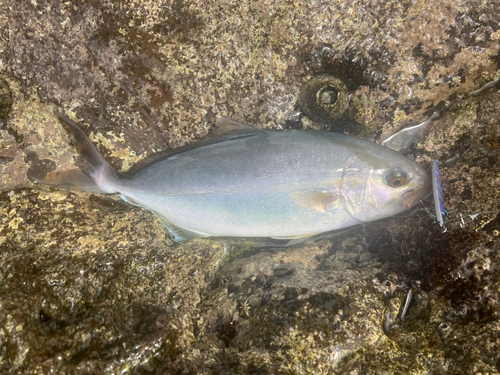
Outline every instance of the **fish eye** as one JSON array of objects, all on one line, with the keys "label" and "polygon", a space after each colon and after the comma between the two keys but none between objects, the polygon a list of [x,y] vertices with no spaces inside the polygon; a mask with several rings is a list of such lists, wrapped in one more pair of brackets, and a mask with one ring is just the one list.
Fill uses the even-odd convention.
[{"label": "fish eye", "polygon": [[407,181],[407,177],[406,173],[400,170],[391,170],[386,174],[385,179],[385,184],[391,187],[396,188],[403,186],[406,182]]}]

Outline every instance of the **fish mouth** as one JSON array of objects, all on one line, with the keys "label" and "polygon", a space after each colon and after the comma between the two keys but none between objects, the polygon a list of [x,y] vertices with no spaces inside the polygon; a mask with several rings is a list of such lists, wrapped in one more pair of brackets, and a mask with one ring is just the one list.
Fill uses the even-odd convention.
[{"label": "fish mouth", "polygon": [[407,211],[408,210],[430,195],[432,194],[432,187],[429,176],[426,175],[422,177],[421,187],[410,190],[404,193],[402,197],[402,202]]}]

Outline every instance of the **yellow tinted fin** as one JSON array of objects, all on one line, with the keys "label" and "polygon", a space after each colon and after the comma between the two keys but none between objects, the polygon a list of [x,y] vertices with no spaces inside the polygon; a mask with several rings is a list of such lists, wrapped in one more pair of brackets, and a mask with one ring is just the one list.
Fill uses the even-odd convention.
[{"label": "yellow tinted fin", "polygon": [[[80,155],[84,157],[86,163],[83,168],[86,169],[86,173],[92,178],[94,174],[101,174],[116,175],[116,172],[111,167],[105,159],[98,151],[94,145],[80,127],[70,119],[62,115],[58,115],[60,122],[70,135],[71,134],[75,141],[74,145]],[[102,179],[103,175],[99,178]]]},{"label": "yellow tinted fin", "polygon": [[63,188],[75,191],[83,191],[91,193],[102,193],[102,191],[91,179],[86,173],[79,169],[73,169],[68,171],[49,173],[45,177],[41,178],[34,176],[28,176],[34,181],[56,187]]},{"label": "yellow tinted fin", "polygon": [[120,176],[112,168],[92,143],[83,131],[75,122],[66,117],[59,115],[60,123],[73,138],[75,147],[84,159],[79,169],[74,169],[67,171],[49,174],[43,178],[31,175],[30,178],[37,182],[78,191],[84,191],[92,193],[113,193],[117,192],[115,186]]},{"label": "yellow tinted fin", "polygon": [[339,199],[339,195],[334,195],[328,192],[323,191],[311,190],[299,190],[293,192],[289,194],[290,198],[294,200],[298,204],[302,207],[322,212],[326,212],[329,208],[329,206]]}]

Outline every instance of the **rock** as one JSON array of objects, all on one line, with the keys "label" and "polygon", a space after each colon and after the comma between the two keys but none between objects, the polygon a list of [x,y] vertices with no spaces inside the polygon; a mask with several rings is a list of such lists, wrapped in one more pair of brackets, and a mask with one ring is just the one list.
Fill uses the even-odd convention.
[{"label": "rock", "polygon": [[[465,96],[496,78],[499,67],[500,18],[497,1],[418,2],[384,1],[345,2],[241,1],[237,3],[196,1],[99,2],[24,2],[0,4],[0,82],[6,82],[11,103],[0,128],[0,373],[137,373],[258,374],[405,373],[494,373],[500,371],[499,275],[500,95],[494,88],[480,97],[467,96],[447,111],[415,145],[409,156],[427,167],[434,158],[441,162],[448,232],[443,233],[430,213],[431,200],[396,218],[375,222],[330,239],[285,250],[251,249],[245,241],[196,240],[174,245],[160,221],[149,213],[113,198],[57,190],[33,184],[28,177],[74,167],[76,153],[52,111],[58,110],[77,120],[114,167],[123,171],[149,154],[196,142],[209,131],[219,115],[267,128],[293,127],[318,128],[325,126],[297,112],[300,89],[313,77],[332,75],[342,79],[352,98],[348,122],[327,127],[379,141],[404,126],[424,121],[440,102]],[[400,317],[411,287],[413,296],[403,323]]]}]

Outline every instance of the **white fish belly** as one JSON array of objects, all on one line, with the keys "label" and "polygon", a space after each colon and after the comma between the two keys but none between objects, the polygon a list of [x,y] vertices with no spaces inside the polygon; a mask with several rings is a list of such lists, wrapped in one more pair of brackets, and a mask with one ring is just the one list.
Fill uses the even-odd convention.
[{"label": "white fish belly", "polygon": [[277,194],[273,195],[256,193],[240,195],[232,194],[212,194],[177,196],[158,196],[135,192],[124,195],[132,199],[135,203],[153,211],[170,223],[192,231],[201,233],[206,236],[263,237],[292,237],[308,235],[334,230],[358,224],[360,223],[351,217],[340,205],[333,205],[329,210],[324,212],[302,207],[297,204],[286,194]]}]

